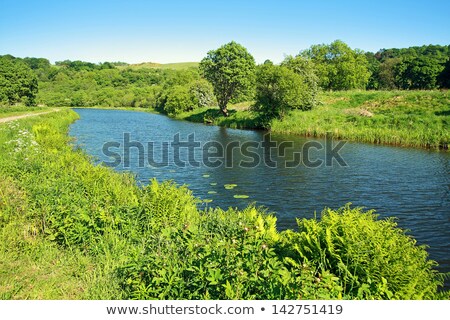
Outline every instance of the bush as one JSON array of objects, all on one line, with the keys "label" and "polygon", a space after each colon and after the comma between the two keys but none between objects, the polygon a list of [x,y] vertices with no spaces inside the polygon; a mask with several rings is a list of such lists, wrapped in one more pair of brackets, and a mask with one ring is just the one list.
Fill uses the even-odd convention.
[{"label": "bush", "polygon": [[196,102],[197,100],[198,102],[198,107],[210,107],[218,104],[217,103],[216,98],[215,98],[212,85],[207,81],[203,79],[199,79],[191,84],[190,87],[190,92],[193,96]]},{"label": "bush", "polygon": [[[128,296],[134,299],[281,299],[286,296],[287,283],[292,279],[280,259],[276,254],[273,246],[278,238],[273,217],[263,215],[253,207],[242,211],[214,209],[204,213],[196,211],[197,217],[181,227],[166,227],[145,236],[145,245],[136,249],[136,253],[126,266],[118,270],[118,275],[122,280],[122,284]],[[167,202],[161,198],[162,203]]]},{"label": "bush", "polygon": [[273,118],[283,118],[289,110],[293,109],[308,110],[316,105],[317,84],[314,80],[284,65],[277,66],[270,63],[266,63],[258,67],[257,72],[256,101],[254,110],[262,114],[263,117],[269,120]]},{"label": "bush", "polygon": [[325,272],[338,276],[340,285],[344,288],[344,295],[351,298],[368,299],[433,299],[437,291],[437,287],[442,284],[433,267],[437,264],[428,259],[428,254],[423,246],[417,246],[415,240],[403,232],[392,219],[384,220],[377,220],[376,215],[371,211],[364,212],[359,208],[351,208],[347,206],[337,211],[328,209],[323,212],[321,221],[310,219],[303,219],[298,221],[299,228],[298,232],[289,231],[283,234],[284,252],[297,263],[306,263],[315,269],[319,280]]},{"label": "bush", "polygon": [[164,104],[164,111],[170,115],[174,115],[185,111],[189,111],[194,109],[198,106],[198,102],[194,96],[190,93],[189,87],[186,86],[176,85],[169,90],[167,94],[165,103]]}]

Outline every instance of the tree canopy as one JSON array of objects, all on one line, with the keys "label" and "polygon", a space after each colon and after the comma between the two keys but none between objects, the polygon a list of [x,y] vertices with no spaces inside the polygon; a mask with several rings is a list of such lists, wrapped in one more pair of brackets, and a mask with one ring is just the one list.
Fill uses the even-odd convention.
[{"label": "tree canopy", "polygon": [[11,104],[22,102],[26,105],[31,105],[35,104],[35,100],[38,90],[38,83],[36,74],[31,69],[28,65],[21,60],[8,55],[6,56],[0,56],[0,102]]},{"label": "tree canopy", "polygon": [[366,57],[362,51],[357,49],[353,50],[346,44],[343,41],[337,40],[328,45],[324,44],[314,45],[308,49],[300,52],[300,56],[310,59],[314,62],[319,79],[319,84],[324,89],[333,90],[365,89],[369,79],[370,75],[368,68],[368,62]]},{"label": "tree canopy", "polygon": [[[177,70],[128,65],[120,62],[107,62],[95,64],[90,62],[65,60],[52,65],[46,58],[17,58],[10,55],[0,56],[0,103],[5,104],[23,103],[29,105],[37,103],[53,106],[77,106],[142,107],[154,108],[164,112],[177,113],[200,107],[212,107],[218,105],[224,114],[228,115],[227,104],[244,101],[255,101],[256,89],[256,68],[254,59],[242,45],[232,42],[214,50],[210,51],[200,64],[200,68],[195,67]],[[319,88],[326,90],[368,89],[373,90],[406,90],[450,88],[450,46],[430,45],[398,49],[382,49],[374,53],[354,50],[340,40],[330,44],[315,45],[294,57],[289,56],[279,65],[282,69],[268,67],[271,63],[268,59],[259,71],[257,103],[275,93],[275,88],[269,86],[269,80],[280,85],[278,94],[283,91],[284,99],[295,90],[280,79],[289,78],[303,90],[298,91],[298,101],[289,100],[289,108],[315,105]],[[275,110],[287,110],[278,106],[287,104],[280,100],[280,105],[271,107],[267,114]]]},{"label": "tree canopy", "polygon": [[318,92],[317,77],[311,62],[301,57],[287,57],[281,65],[275,65],[271,62],[267,62],[257,68],[256,102],[253,109],[261,114],[264,122],[276,117],[283,118],[289,110],[294,109],[308,110],[317,104],[317,100],[316,96]]},{"label": "tree canopy", "polygon": [[371,69],[372,73],[368,88],[373,89],[425,89],[448,88],[450,79],[449,75],[445,72],[446,65],[450,59],[450,46],[428,45],[427,46],[403,48],[382,49],[375,53],[366,53],[371,65]]},{"label": "tree canopy", "polygon": [[227,106],[230,100],[242,94],[244,94],[253,88],[255,83],[255,60],[245,47],[233,41],[215,50],[209,51],[207,55],[200,63],[200,69],[204,77],[212,84],[217,101],[220,109],[225,116],[228,116]]}]

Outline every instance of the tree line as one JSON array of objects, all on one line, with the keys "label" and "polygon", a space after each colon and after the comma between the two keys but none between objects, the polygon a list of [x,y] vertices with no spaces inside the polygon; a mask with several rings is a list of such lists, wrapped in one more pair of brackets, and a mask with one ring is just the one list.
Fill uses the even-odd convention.
[{"label": "tree line", "polygon": [[450,87],[450,46],[432,45],[399,49],[382,49],[375,53],[352,49],[344,41],[337,40],[329,44],[314,45],[295,56],[287,56],[281,64],[275,64],[268,60],[257,66],[254,59],[243,45],[232,42],[210,51],[197,68],[178,70],[151,68],[131,68],[122,62],[106,62],[97,64],[88,62],[67,60],[56,62],[54,66],[45,58],[16,58],[10,55],[0,56],[0,103],[4,105],[22,103],[28,105],[39,104],[78,107],[84,106],[131,107],[153,108],[172,115],[199,107],[209,107],[218,105],[224,116],[228,115],[227,105],[231,102],[254,101],[253,109],[269,117],[283,117],[289,109],[308,110],[316,105],[318,90],[350,90],[354,89],[387,90],[437,89]]}]

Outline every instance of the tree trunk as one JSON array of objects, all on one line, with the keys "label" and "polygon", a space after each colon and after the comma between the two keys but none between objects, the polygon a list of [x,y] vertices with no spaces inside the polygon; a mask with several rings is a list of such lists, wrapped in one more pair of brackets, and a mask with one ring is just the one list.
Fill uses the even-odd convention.
[{"label": "tree trunk", "polygon": [[223,115],[223,116],[228,117],[229,115],[229,113],[226,107],[222,108],[221,107],[221,111]]}]

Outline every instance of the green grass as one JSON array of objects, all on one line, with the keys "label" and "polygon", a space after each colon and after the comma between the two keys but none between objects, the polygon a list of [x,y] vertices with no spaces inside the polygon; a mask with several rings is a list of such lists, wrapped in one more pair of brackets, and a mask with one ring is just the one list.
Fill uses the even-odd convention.
[{"label": "green grass", "polygon": [[170,63],[164,64],[148,62],[143,62],[145,63],[133,64],[129,65],[120,67],[118,68],[130,68],[134,69],[149,68],[157,68],[166,69],[181,70],[191,68],[197,68],[199,64],[198,62],[190,62]]},{"label": "green grass", "polygon": [[[354,141],[401,146],[408,146],[430,148],[447,148],[450,140],[450,90],[440,91],[363,91],[323,92],[320,96],[321,105],[309,111],[292,111],[282,120],[274,120],[269,124],[271,132],[316,137],[322,137],[331,132],[334,138]],[[235,128],[260,128],[264,125],[256,113],[247,109],[251,103],[247,103],[243,105],[230,106],[230,117],[224,118],[216,108],[205,108],[179,114],[176,118],[197,122],[201,122]]]},{"label": "green grass", "polygon": [[394,145],[433,148],[447,148],[450,140],[450,91],[384,91],[372,92],[368,91],[354,92],[343,92],[323,93],[321,97],[322,105],[308,112],[293,112],[285,119],[281,121],[277,120],[272,122],[271,127],[273,132],[298,134],[309,136],[324,136],[327,132],[331,132],[335,138],[356,141]]},{"label": "green grass", "polygon": [[435,263],[429,260],[426,251],[392,222],[377,219],[372,213],[347,206],[338,211],[325,210],[322,222],[307,220],[299,221],[299,231],[277,232],[275,217],[251,206],[243,210],[213,208],[199,209],[200,200],[192,196],[192,192],[171,182],[151,181],[147,187],[139,187],[132,175],[118,173],[109,168],[93,165],[83,152],[73,149],[67,135],[68,127],[79,116],[68,109],[59,112],[18,120],[0,126],[0,299],[295,299],[417,299],[448,298],[448,292],[437,293],[443,279],[433,268]]},{"label": "green grass", "polygon": [[14,106],[4,106],[0,105],[0,118],[4,118],[12,116],[16,116],[30,113],[48,110],[50,108],[40,106],[34,107],[27,107],[22,105]]}]

